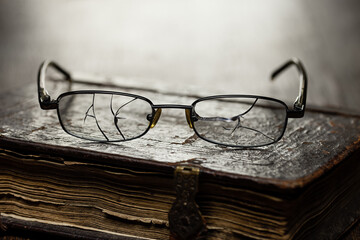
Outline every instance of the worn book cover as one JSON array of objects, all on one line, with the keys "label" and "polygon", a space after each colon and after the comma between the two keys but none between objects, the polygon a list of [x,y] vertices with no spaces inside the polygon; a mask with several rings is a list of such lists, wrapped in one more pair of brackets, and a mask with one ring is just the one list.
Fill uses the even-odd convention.
[{"label": "worn book cover", "polygon": [[[183,109],[164,109],[157,125],[141,138],[126,142],[102,143],[76,138],[64,132],[58,121],[56,111],[42,111],[37,98],[37,87],[33,84],[10,92],[0,97],[0,222],[2,235],[49,236],[61,238],[114,239],[155,239],[184,238],[231,239],[332,239],[340,237],[360,216],[359,165],[360,148],[360,118],[344,114],[308,109],[304,117],[300,119],[290,119],[283,137],[279,142],[265,147],[240,149],[211,144],[199,138],[188,125]],[[198,96],[128,86],[124,82],[109,80],[101,84],[73,82],[71,89],[109,89],[141,95],[161,103],[191,104]],[[66,83],[54,80],[48,86],[54,96],[68,88]],[[180,204],[191,204],[191,208],[175,206]],[[188,201],[183,200],[185,193]]]}]

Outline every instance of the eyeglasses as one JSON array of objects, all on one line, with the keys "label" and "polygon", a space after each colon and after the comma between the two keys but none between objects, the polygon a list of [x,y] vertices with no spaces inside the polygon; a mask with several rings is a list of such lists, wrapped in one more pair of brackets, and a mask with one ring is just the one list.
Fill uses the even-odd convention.
[{"label": "eyeglasses", "polygon": [[43,110],[56,109],[60,123],[64,131],[73,136],[83,139],[101,142],[116,142],[133,140],[144,135],[155,126],[160,117],[162,109],[171,108],[184,109],[187,123],[201,139],[216,144],[233,147],[256,147],[268,145],[280,141],[286,129],[288,118],[300,118],[304,116],[307,91],[307,75],[304,67],[300,60],[292,58],[273,72],[270,79],[273,79],[290,66],[296,66],[300,79],[300,90],[292,109],[289,109],[285,103],[277,99],[262,96],[246,95],[223,95],[211,96],[198,99],[190,105],[160,104],[154,104],[148,99],[142,96],[123,92],[89,90],[64,92],[56,99],[52,99],[45,88],[45,82],[46,70],[50,67],[63,75],[68,82],[73,82],[70,73],[53,61],[46,61],[41,64],[38,76],[38,95],[40,106]]}]

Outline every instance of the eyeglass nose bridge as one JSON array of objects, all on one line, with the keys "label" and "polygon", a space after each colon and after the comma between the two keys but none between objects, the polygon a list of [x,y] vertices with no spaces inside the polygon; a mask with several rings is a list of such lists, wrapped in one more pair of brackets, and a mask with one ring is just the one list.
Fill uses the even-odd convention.
[{"label": "eyeglass nose bridge", "polygon": [[160,108],[158,108],[155,112],[154,116],[151,123],[150,128],[156,127],[155,126],[157,123],[161,115],[162,109]]},{"label": "eyeglass nose bridge", "polygon": [[188,124],[190,128],[193,128],[192,119],[191,113],[192,115],[192,106],[186,105],[165,104],[160,104],[162,105],[153,105],[153,109],[157,109],[155,111],[155,113],[151,121],[150,128],[154,128],[157,123],[161,115],[162,109],[164,108],[183,109],[185,110],[185,116]]},{"label": "eyeglass nose bridge", "polygon": [[192,114],[192,109],[185,109],[185,113],[186,119],[188,124],[191,129],[193,128],[193,125],[191,119],[192,119],[191,112]]}]

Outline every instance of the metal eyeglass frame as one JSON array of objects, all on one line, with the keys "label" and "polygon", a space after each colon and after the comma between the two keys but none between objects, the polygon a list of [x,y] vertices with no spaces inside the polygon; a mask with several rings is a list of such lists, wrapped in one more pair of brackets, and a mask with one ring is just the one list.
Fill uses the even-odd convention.
[{"label": "metal eyeglass frame", "polygon": [[70,91],[60,94],[57,99],[52,99],[45,87],[45,82],[46,70],[50,67],[65,76],[65,80],[71,84],[72,80],[71,74],[62,67],[53,61],[45,60],[41,65],[39,69],[37,82],[38,88],[38,98],[41,109],[46,110],[57,109],[59,121],[64,131],[71,135],[81,138],[67,131],[61,120],[59,110],[59,102],[62,97],[72,94],[94,94],[98,93],[113,94],[137,98],[147,101],[151,106],[152,110],[152,114],[148,116],[149,125],[145,131],[140,135],[129,139],[100,141],[97,142],[118,142],[131,140],[139,138],[147,133],[149,129],[155,126],[160,117],[162,109],[171,108],[184,109],[187,122],[190,128],[194,129],[196,135],[206,141],[224,146],[237,147],[245,147],[245,146],[233,145],[226,144],[207,139],[200,135],[194,127],[194,122],[197,118],[194,108],[197,103],[206,100],[225,98],[254,98],[275,101],[285,106],[286,110],[286,116],[283,130],[280,136],[272,142],[264,144],[251,146],[246,146],[246,147],[258,147],[272,144],[278,141],[283,137],[287,124],[287,118],[302,118],[304,115],[306,104],[308,77],[302,62],[296,58],[292,58],[276,69],[271,75],[271,80],[273,80],[281,73],[293,65],[297,68],[299,74],[300,84],[299,93],[293,105],[293,109],[289,109],[287,105],[283,101],[276,99],[262,96],[250,95],[218,95],[199,98],[190,105],[168,104],[154,104],[148,99],[142,96],[128,93],[111,91],[91,90]]}]

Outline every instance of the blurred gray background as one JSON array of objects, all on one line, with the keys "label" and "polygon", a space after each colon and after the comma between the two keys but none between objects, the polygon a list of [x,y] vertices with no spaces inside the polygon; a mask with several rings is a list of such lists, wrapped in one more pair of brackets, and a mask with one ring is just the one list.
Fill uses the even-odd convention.
[{"label": "blurred gray background", "polygon": [[330,1],[320,0],[316,1],[258,0],[247,1],[231,0],[200,0],[170,1],[166,0],[146,1],[61,1],[57,0],[39,1],[0,0],[0,93],[5,94],[11,89],[24,87],[27,83],[35,86],[38,67],[44,59],[54,59],[71,71],[91,72],[103,76],[119,76],[127,80],[127,84],[165,90],[170,88],[171,92],[201,94],[225,94],[229,93],[260,94],[279,98],[291,104],[297,95],[298,83],[295,69],[274,82],[269,82],[269,75],[271,71],[292,56],[300,57],[310,76],[308,102],[312,107],[330,109],[340,109],[344,111],[360,113],[360,1]]}]

